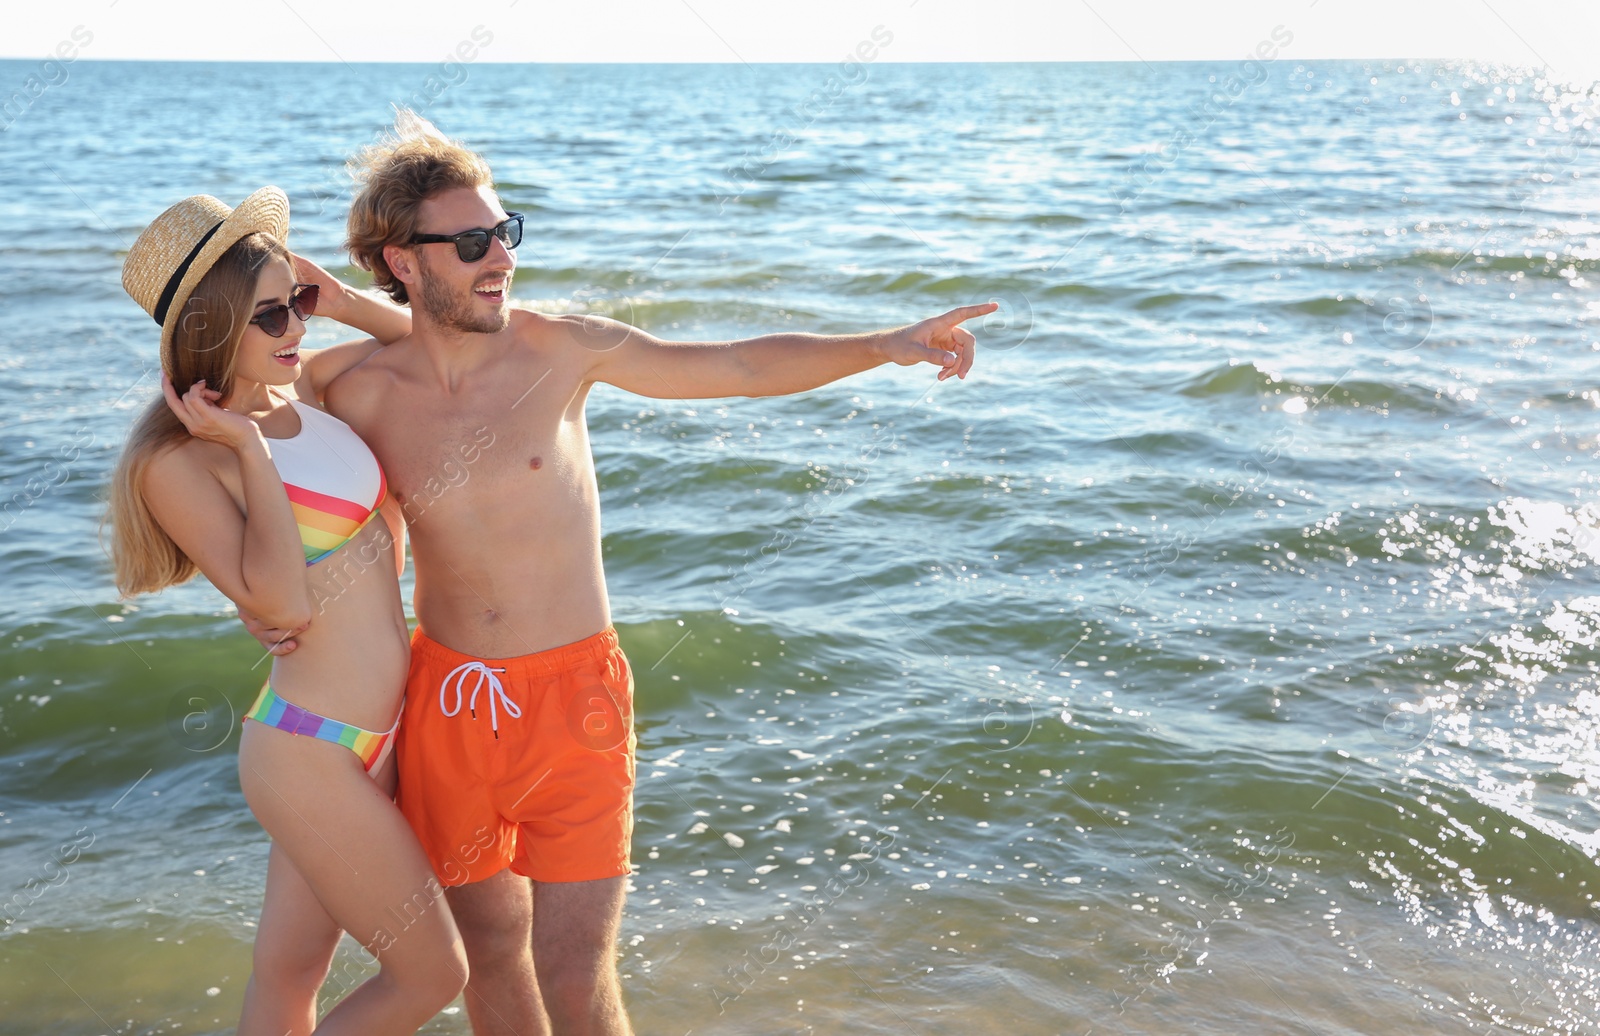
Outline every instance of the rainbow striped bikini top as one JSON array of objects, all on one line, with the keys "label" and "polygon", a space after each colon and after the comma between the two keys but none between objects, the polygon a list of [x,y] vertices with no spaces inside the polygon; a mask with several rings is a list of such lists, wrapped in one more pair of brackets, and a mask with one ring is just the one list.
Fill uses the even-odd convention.
[{"label": "rainbow striped bikini top", "polygon": [[268,439],[272,459],[285,486],[297,522],[308,567],[330,556],[352,539],[370,522],[387,495],[385,473],[368,447],[347,424],[319,409],[289,398],[301,421],[300,433],[288,439]]}]

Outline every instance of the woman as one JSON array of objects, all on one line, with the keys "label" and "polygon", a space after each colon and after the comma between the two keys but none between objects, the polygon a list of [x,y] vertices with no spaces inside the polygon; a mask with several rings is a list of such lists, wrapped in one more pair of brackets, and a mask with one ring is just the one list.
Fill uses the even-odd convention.
[{"label": "woman", "polygon": [[[351,290],[287,251],[288,203],[281,190],[267,186],[232,210],[207,195],[188,198],[164,212],[138,237],[124,265],[123,287],[161,325],[162,395],[138,419],[114,476],[111,506],[115,571],[123,595],[156,591],[202,573],[240,609],[288,630],[306,626],[295,652],[274,660],[270,678],[243,724],[239,753],[240,786],[253,813],[272,838],[264,904],[239,1033],[411,1033],[458,995],[466,980],[466,957],[440,888],[415,837],[390,798],[393,765],[388,759],[408,663],[408,633],[398,586],[403,528],[375,458],[351,429],[319,407],[326,384],[379,346],[357,341],[310,354],[299,351],[305,318],[318,311],[388,343],[410,332],[408,313]],[[316,997],[342,928],[378,959],[381,969],[316,1023]]]}]

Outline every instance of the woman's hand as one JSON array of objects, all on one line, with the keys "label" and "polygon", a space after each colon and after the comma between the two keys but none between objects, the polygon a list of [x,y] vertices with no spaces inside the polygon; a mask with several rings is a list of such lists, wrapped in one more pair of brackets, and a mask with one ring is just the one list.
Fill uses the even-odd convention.
[{"label": "woman's hand", "polygon": [[412,324],[410,311],[348,286],[310,260],[291,252],[297,283],[316,284],[320,289],[316,315],[324,316],[369,335],[386,346],[410,334]]},{"label": "woman's hand", "polygon": [[291,253],[296,283],[316,284],[319,289],[316,315],[325,316],[341,323],[348,323],[346,317],[353,292],[347,286],[317,264],[297,254]]},{"label": "woman's hand", "polygon": [[275,656],[287,655],[295,650],[298,644],[294,637],[308,628],[308,624],[287,628],[273,627],[264,620],[250,613],[243,608],[237,608],[238,614],[240,620],[250,634],[255,637],[268,654]]},{"label": "woman's hand", "polygon": [[257,423],[246,416],[229,411],[216,405],[221,393],[207,387],[203,378],[198,381],[180,398],[168,376],[163,371],[162,390],[168,406],[194,437],[224,445],[237,451],[263,438]]}]

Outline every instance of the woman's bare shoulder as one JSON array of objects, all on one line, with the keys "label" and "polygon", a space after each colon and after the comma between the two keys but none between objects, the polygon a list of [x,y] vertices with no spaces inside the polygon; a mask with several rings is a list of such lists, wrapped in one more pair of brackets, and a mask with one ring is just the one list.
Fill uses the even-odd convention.
[{"label": "woman's bare shoulder", "polygon": [[196,479],[224,480],[229,472],[236,475],[238,467],[237,455],[225,446],[193,437],[188,437],[157,449],[146,464],[143,477],[146,489],[174,488],[193,484]]}]

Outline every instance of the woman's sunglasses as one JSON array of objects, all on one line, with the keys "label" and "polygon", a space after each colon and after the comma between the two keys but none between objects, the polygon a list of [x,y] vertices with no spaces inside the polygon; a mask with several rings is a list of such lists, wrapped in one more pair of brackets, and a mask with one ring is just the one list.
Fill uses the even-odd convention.
[{"label": "woman's sunglasses", "polygon": [[290,308],[303,321],[314,314],[319,296],[319,286],[315,284],[296,284],[287,304],[280,304],[267,308],[250,320],[250,324],[256,324],[268,335],[275,338],[282,337],[287,329]]},{"label": "woman's sunglasses", "polygon": [[499,238],[509,250],[515,250],[520,244],[523,232],[523,214],[514,212],[508,214],[508,218],[492,228],[481,228],[464,231],[453,235],[417,234],[410,239],[410,244],[437,243],[454,243],[459,259],[467,263],[474,263],[480,260],[487,254],[493,238]]}]

